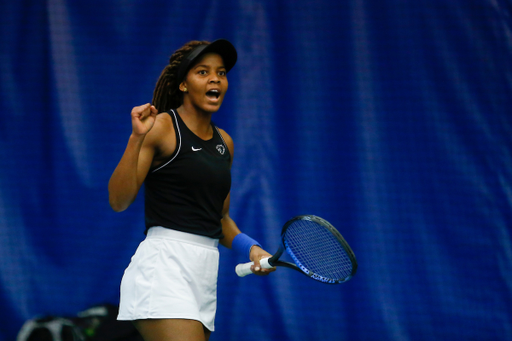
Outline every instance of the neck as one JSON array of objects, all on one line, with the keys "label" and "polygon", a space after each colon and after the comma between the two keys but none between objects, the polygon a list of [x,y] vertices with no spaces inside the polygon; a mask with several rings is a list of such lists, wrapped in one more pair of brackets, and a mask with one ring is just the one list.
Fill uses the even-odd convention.
[{"label": "neck", "polygon": [[177,108],[178,113],[188,128],[198,136],[203,139],[208,139],[212,137],[213,131],[211,125],[211,121],[212,113],[199,110],[195,107],[184,104]]}]

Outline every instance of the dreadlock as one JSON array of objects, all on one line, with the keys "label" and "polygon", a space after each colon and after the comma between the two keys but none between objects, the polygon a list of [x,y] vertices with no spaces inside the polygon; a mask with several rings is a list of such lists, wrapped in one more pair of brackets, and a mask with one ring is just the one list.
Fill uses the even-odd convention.
[{"label": "dreadlock", "polygon": [[190,41],[174,52],[174,53],[170,58],[169,64],[164,68],[156,84],[153,95],[152,104],[157,108],[158,112],[164,112],[180,106],[183,102],[183,94],[179,89],[179,84],[177,78],[177,74],[179,66],[185,55],[186,55],[197,46],[209,44],[209,41]]}]

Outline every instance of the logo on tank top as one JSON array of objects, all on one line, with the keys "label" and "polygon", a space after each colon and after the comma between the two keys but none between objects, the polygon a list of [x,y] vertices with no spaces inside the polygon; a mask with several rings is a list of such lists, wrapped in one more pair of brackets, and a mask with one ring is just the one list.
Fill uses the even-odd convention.
[{"label": "logo on tank top", "polygon": [[220,144],[216,146],[216,148],[221,155],[224,155],[225,151],[225,149],[224,145]]}]

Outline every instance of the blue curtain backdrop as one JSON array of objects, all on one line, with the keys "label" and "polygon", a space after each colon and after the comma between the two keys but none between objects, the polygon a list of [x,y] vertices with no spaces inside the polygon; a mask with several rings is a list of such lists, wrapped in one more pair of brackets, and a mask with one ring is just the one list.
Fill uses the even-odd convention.
[{"label": "blue curtain backdrop", "polygon": [[222,0],[197,1],[87,0],[3,0],[0,4],[0,111],[0,341],[12,341],[25,320],[47,314],[70,316],[90,306],[107,302],[117,304],[120,278],[139,242],[144,238],[142,194],[125,213],[113,213],[108,204],[107,182],[122,154],[131,131],[130,108],[151,101],[154,84],[172,52],[191,39],[229,38],[239,50],[239,61],[229,75],[230,89],[224,104],[213,120],[235,140],[231,213],[242,230],[257,239],[271,252],[277,248],[281,224],[297,214],[316,214],[332,222],[350,243],[360,263],[357,275],[348,283],[336,286],[322,285],[285,269],[264,278],[235,276],[234,265],[246,259],[222,247],[217,328],[211,340],[508,340],[512,338],[512,6],[511,0],[406,0],[292,1]]}]

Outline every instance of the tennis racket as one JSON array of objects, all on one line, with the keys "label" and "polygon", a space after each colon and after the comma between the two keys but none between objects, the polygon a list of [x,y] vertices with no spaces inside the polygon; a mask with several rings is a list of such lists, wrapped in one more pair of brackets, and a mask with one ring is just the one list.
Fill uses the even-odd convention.
[{"label": "tennis racket", "polygon": [[[281,242],[278,250],[272,257],[260,259],[261,268],[269,268],[280,266],[296,270],[313,279],[325,283],[336,284],[345,282],[355,275],[357,268],[356,257],[348,244],[340,233],[327,221],[319,217],[311,215],[302,215],[289,220],[283,227],[281,234]],[[250,269],[254,262],[237,264],[235,270],[238,276],[243,277],[252,273]],[[279,260],[285,250],[292,259],[293,263]]]}]

